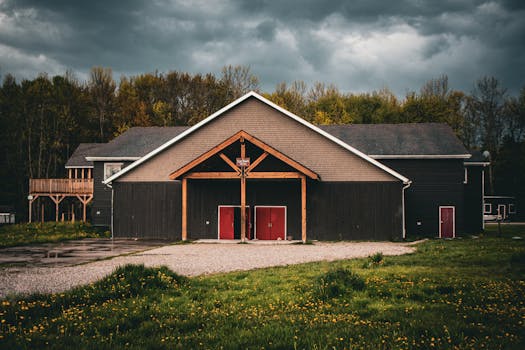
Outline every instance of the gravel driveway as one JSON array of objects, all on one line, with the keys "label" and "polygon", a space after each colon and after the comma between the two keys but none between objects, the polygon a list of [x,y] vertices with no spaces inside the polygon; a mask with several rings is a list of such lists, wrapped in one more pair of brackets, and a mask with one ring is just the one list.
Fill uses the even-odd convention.
[{"label": "gravel driveway", "polygon": [[39,292],[46,293],[61,292],[76,286],[93,282],[109,274],[119,266],[127,264],[143,264],[147,266],[166,266],[179,274],[190,276],[285,265],[317,261],[328,261],[369,256],[380,251],[385,255],[399,255],[414,252],[413,244],[385,242],[359,242],[353,243],[347,242],[329,243],[319,242],[312,245],[258,244],[204,244],[170,245],[133,254],[76,266],[56,267],[8,267],[0,268],[0,298],[13,294],[25,294]]}]

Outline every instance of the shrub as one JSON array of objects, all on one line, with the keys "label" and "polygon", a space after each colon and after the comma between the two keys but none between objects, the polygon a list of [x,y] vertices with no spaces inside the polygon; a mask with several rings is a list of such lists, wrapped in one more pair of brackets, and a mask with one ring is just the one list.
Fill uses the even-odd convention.
[{"label": "shrub", "polygon": [[324,300],[346,294],[353,291],[359,291],[365,289],[365,282],[363,278],[347,269],[339,268],[327,272],[317,277],[314,284],[314,292],[317,297]]},{"label": "shrub", "polygon": [[166,267],[154,268],[147,268],[143,265],[125,265],[115,270],[112,274],[101,280],[87,287],[85,295],[90,299],[100,301],[112,299],[128,298],[143,294],[149,290],[160,290],[177,289],[182,285],[187,283],[188,279],[173,272]]},{"label": "shrub", "polygon": [[378,266],[384,264],[384,257],[382,252],[379,252],[375,254],[370,256],[369,255],[367,262],[366,262],[363,264],[363,268],[377,267]]}]

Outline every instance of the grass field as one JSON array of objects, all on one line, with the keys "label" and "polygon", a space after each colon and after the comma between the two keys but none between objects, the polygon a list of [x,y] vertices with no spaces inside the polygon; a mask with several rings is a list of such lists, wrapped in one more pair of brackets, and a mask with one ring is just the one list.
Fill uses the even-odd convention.
[{"label": "grass field", "polygon": [[0,226],[0,248],[7,247],[31,244],[40,243],[56,242],[75,239],[102,237],[110,237],[110,233],[101,231],[93,227],[89,224],[80,222],[75,223],[65,222],[46,222],[44,223],[39,223],[8,225]]},{"label": "grass field", "polygon": [[444,348],[467,349],[525,349],[525,240],[516,240],[513,236],[525,237],[525,226],[506,228],[500,238],[492,227],[478,238],[466,237],[454,240],[431,240],[419,245],[417,253],[396,257],[373,256],[369,258],[281,267],[187,279],[176,275],[164,268],[151,269],[140,266],[126,266],[102,281],[66,293],[0,301],[0,348],[78,348],[105,349],[122,348],[181,349],[216,348],[235,349],[245,348],[262,349],[421,349]]}]

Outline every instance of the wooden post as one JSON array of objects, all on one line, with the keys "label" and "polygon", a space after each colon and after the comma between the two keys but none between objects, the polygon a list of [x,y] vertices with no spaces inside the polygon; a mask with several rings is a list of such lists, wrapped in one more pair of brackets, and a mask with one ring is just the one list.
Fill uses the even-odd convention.
[{"label": "wooden post", "polygon": [[306,177],[303,175],[301,178],[301,202],[302,222],[302,239],[303,243],[306,243],[306,238],[307,240],[306,233],[307,212],[306,203]]},{"label": "wooden post", "polygon": [[[245,242],[246,238],[246,178],[245,169],[244,166],[241,170],[241,187],[240,192],[241,190],[240,197],[241,195],[240,201],[241,209],[240,207],[241,213],[241,223],[240,221],[241,229],[241,242]],[[244,159],[246,155],[244,139],[241,137],[241,158]]]},{"label": "wooden post", "polygon": [[53,197],[54,202],[55,202],[56,211],[56,220],[54,221],[58,222],[59,220],[59,204],[60,202],[58,201],[58,197],[57,195],[57,200],[55,201]]},{"label": "wooden post", "polygon": [[44,215],[45,217],[44,213],[45,215],[44,210],[44,205],[45,204],[41,203],[41,222],[44,223]]},{"label": "wooden post", "polygon": [[187,179],[183,177],[182,182],[182,230],[181,232],[182,240],[185,241],[187,240]]},{"label": "wooden post", "polygon": [[241,223],[240,221],[241,229],[241,242],[245,242],[246,238],[246,179],[244,174],[242,174],[241,179],[241,209],[240,207],[241,213]]},{"label": "wooden post", "polygon": [[32,200],[27,201],[29,202],[28,220],[29,223],[33,222],[32,221]]},{"label": "wooden post", "polygon": [[86,210],[87,202],[85,199],[83,202],[82,200],[83,208],[83,222],[86,222],[87,219],[86,218],[87,214],[86,216]]}]

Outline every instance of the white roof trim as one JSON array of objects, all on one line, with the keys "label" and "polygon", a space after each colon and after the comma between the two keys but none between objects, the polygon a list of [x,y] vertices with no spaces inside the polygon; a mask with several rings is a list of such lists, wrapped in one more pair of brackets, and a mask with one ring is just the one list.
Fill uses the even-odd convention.
[{"label": "white roof trim", "polygon": [[464,162],[464,165],[467,166],[486,166],[490,165],[490,162]]},{"label": "white roof trim", "polygon": [[141,157],[127,157],[123,156],[119,157],[88,157],[90,156],[84,158],[88,161],[135,161],[141,159]]},{"label": "white roof trim", "polygon": [[93,168],[93,166],[91,165],[87,166],[65,166],[66,169],[74,169],[89,168]]},{"label": "white roof trim", "polygon": [[471,155],[469,154],[457,155],[458,154],[454,155],[371,155],[369,156],[375,159],[467,159],[471,157]]},{"label": "white roof trim", "polygon": [[[104,185],[110,183],[116,179],[154,156],[170,146],[213,120],[220,115],[249,98],[253,97],[277,110],[337,144],[386,172],[405,183],[409,183],[409,179],[405,177],[349,145],[298,116],[288,111],[277,105],[253,91],[250,92],[239,98],[183,132],[154,150],[144,156],[104,181]],[[88,156],[86,160],[90,160]]]}]

